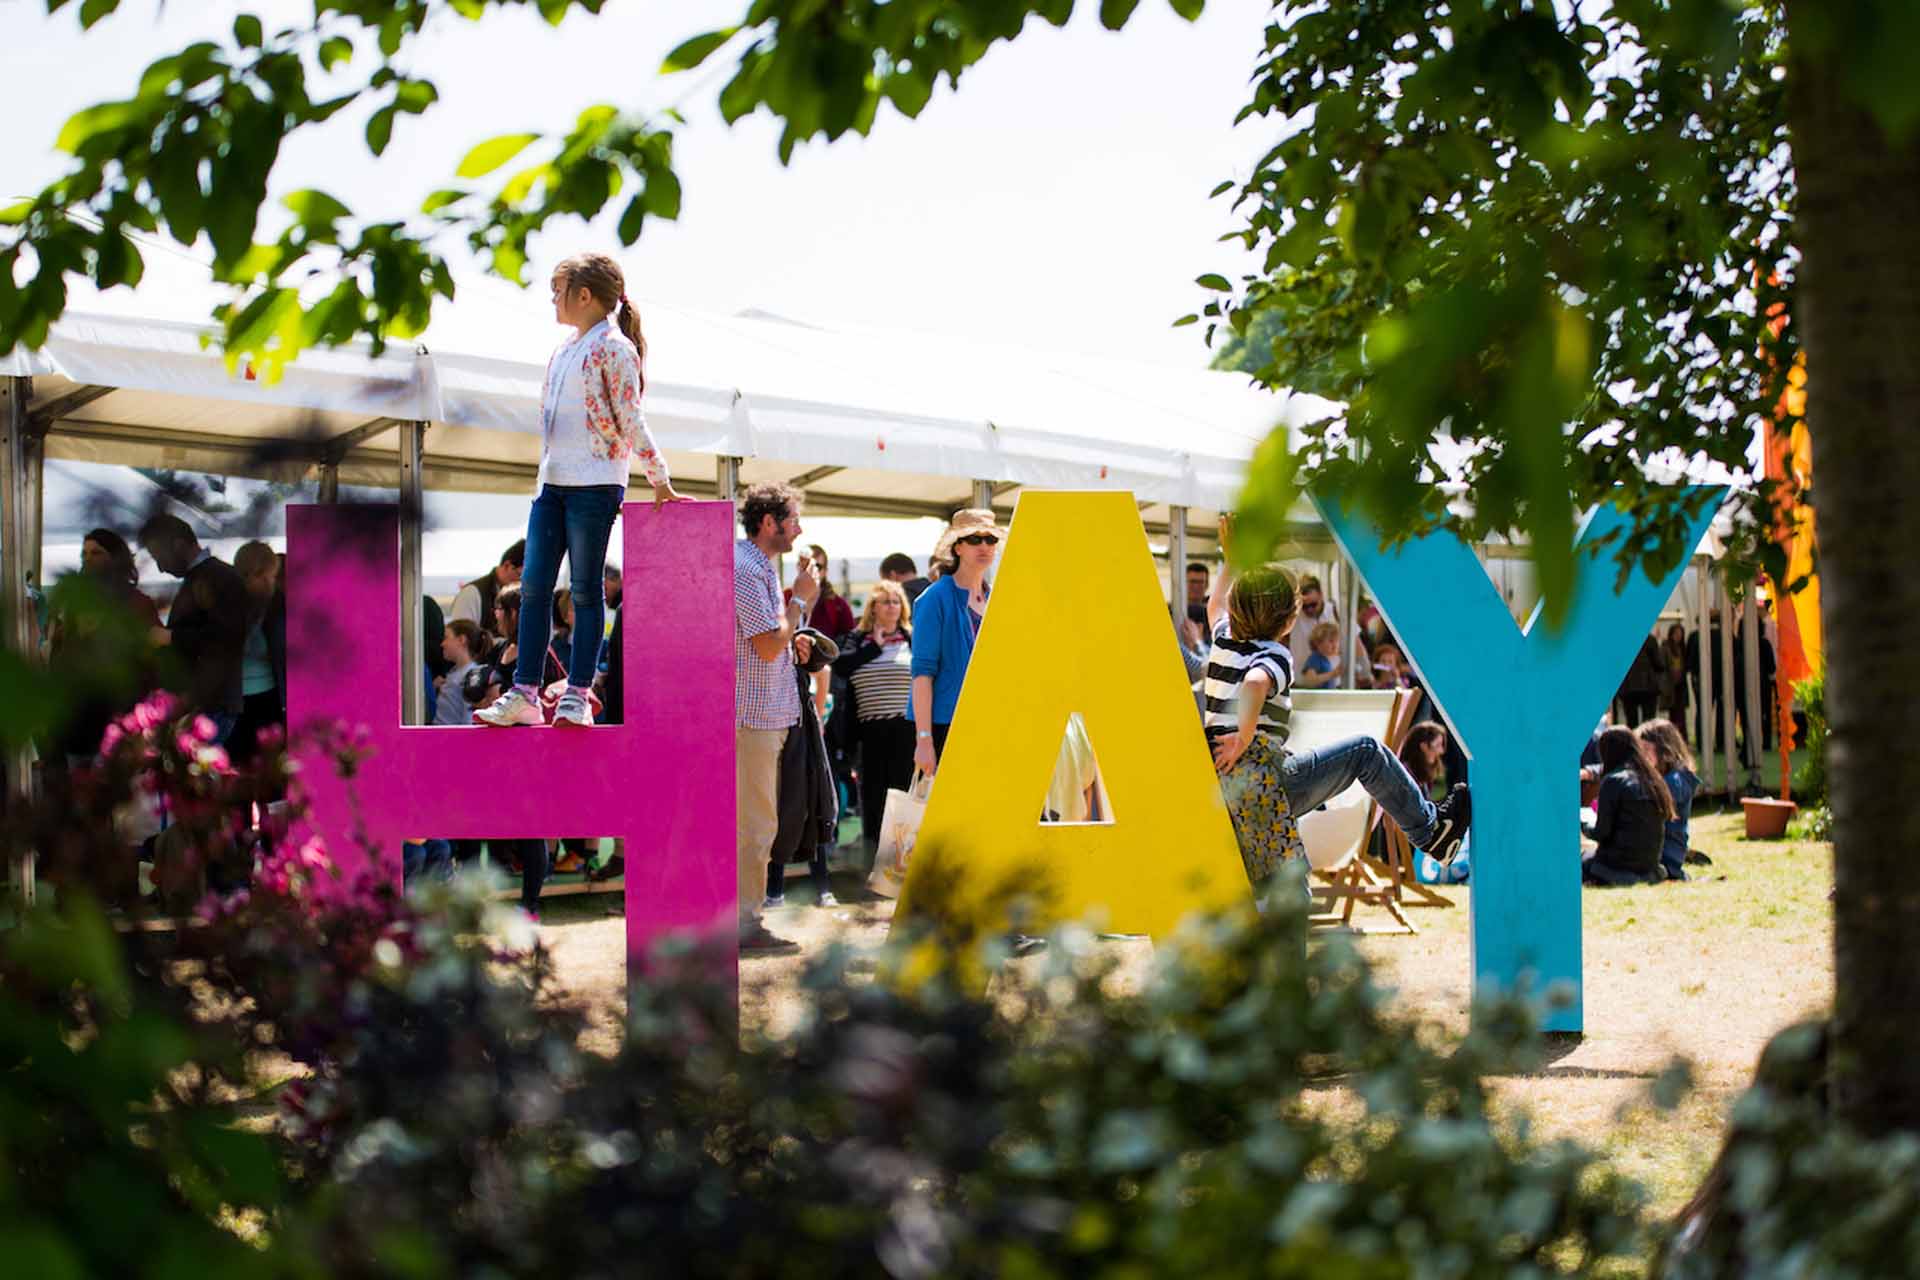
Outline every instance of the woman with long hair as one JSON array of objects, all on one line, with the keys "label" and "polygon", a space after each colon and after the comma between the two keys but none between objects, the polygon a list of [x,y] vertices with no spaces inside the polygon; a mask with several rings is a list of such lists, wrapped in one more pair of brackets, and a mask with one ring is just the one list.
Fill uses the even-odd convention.
[{"label": "woman with long hair", "polygon": [[1665,823],[1675,818],[1674,802],[1645,748],[1632,730],[1614,725],[1601,733],[1597,744],[1602,774],[1597,810],[1590,835],[1597,847],[1583,864],[1583,879],[1591,885],[1614,886],[1657,882],[1662,878],[1661,855]]},{"label": "woman with long hair", "polygon": [[856,629],[857,643],[844,648],[834,665],[835,674],[849,681],[859,746],[863,841],[870,866],[877,847],[887,790],[907,790],[911,785],[915,744],[913,722],[906,717],[912,697],[912,606],[899,583],[882,580],[874,585]]},{"label": "woman with long hair", "polygon": [[1657,718],[1641,724],[1635,732],[1651,755],[1671,797],[1674,813],[1665,824],[1661,854],[1661,866],[1668,880],[1686,880],[1684,866],[1688,853],[1691,804],[1700,786],[1693,757],[1676,723],[1664,718]]},{"label": "woman with long hair", "polygon": [[1421,790],[1431,797],[1437,783],[1444,778],[1443,761],[1448,745],[1448,735],[1444,726],[1434,721],[1420,721],[1409,729],[1398,754],[1402,763]]},{"label": "woman with long hair", "polygon": [[604,626],[604,564],[612,526],[621,509],[630,467],[638,459],[653,489],[655,505],[680,500],[641,411],[645,341],[619,266],[607,255],[590,253],[566,258],[555,270],[551,283],[555,319],[575,331],[550,357],[542,393],[542,453],[536,496],[528,519],[516,666],[511,689],[477,715],[482,723],[499,727],[544,724],[537,680],[551,631],[554,589],[562,556],[569,562],[574,616],[565,690],[554,715],[555,726],[591,726],[588,693],[596,672]]},{"label": "woman with long hair", "polygon": [[836,641],[854,630],[856,625],[850,603],[834,588],[830,572],[830,560],[825,548],[815,543],[808,550],[819,574],[820,590],[810,615],[809,624],[813,629]]}]

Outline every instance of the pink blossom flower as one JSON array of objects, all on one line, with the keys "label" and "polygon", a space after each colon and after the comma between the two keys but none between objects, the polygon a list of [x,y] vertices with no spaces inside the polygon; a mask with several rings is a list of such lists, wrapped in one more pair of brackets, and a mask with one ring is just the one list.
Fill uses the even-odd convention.
[{"label": "pink blossom flower", "polygon": [[212,720],[204,715],[195,715],[191,722],[192,734],[202,742],[212,742],[217,735],[217,729]]}]

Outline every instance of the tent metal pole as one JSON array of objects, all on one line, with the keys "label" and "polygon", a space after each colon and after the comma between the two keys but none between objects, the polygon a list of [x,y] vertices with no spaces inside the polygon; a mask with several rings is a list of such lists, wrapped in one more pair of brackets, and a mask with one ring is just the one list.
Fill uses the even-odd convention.
[{"label": "tent metal pole", "polygon": [[1720,700],[1722,745],[1728,800],[1736,799],[1738,792],[1738,769],[1735,739],[1735,694],[1733,688],[1733,646],[1734,612],[1730,593],[1723,571],[1720,596],[1721,633],[1719,642],[1724,678],[1724,692]]},{"label": "tent metal pole", "polygon": [[1748,788],[1758,790],[1761,755],[1763,712],[1760,660],[1760,616],[1758,606],[1756,580],[1746,592],[1742,612],[1742,640],[1744,675],[1742,694],[1747,737],[1743,754]]},{"label": "tent metal pole", "polygon": [[44,429],[30,421],[23,437],[26,471],[24,491],[26,526],[23,542],[26,552],[26,570],[31,580],[43,592],[48,589],[44,577],[44,484],[45,438]]},{"label": "tent metal pole", "polygon": [[[0,620],[4,625],[0,644],[31,661],[36,649],[36,625],[27,594],[29,524],[37,503],[27,490],[33,479],[30,457],[28,411],[32,395],[32,378],[12,377],[0,380],[0,502],[4,502],[4,520],[0,522]],[[4,766],[8,808],[32,804],[37,790],[31,750],[24,746],[5,753]],[[20,903],[31,904],[35,895],[35,867],[33,851],[23,848],[13,853],[10,868],[13,891]]]},{"label": "tent metal pole", "polygon": [[401,617],[403,724],[426,725],[425,660],[423,628],[423,557],[424,487],[423,464],[424,440],[429,423],[414,420],[401,426],[399,494],[400,499]]},{"label": "tent metal pole", "polygon": [[329,505],[338,503],[339,483],[339,467],[337,462],[326,462],[321,465],[318,487],[318,501]]},{"label": "tent metal pole", "polygon": [[736,457],[723,455],[716,459],[716,483],[717,497],[729,503],[737,503],[738,497],[740,459]]},{"label": "tent metal pole", "polygon": [[1713,598],[1713,561],[1701,556],[1693,566],[1693,581],[1699,584],[1699,592],[1693,601],[1693,646],[1697,652],[1695,660],[1699,666],[1699,698],[1693,702],[1693,720],[1699,741],[1692,744],[1704,770],[1713,774],[1713,740],[1715,736],[1715,707],[1713,703]]},{"label": "tent metal pole", "polygon": [[971,507],[982,509],[991,509],[993,498],[994,485],[991,481],[975,479],[972,483]]},{"label": "tent metal pole", "polygon": [[1167,549],[1169,592],[1169,604],[1176,616],[1184,616],[1186,604],[1185,585],[1185,566],[1187,559],[1187,523],[1188,509],[1184,506],[1170,506]]}]

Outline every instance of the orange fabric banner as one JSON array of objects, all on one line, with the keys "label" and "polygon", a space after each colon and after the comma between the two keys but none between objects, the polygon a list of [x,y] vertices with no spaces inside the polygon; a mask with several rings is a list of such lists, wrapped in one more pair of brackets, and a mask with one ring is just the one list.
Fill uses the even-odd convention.
[{"label": "orange fabric banner", "polygon": [[[1804,415],[1806,376],[1803,357],[1789,373],[1789,388],[1775,417],[1765,428],[1765,475],[1778,484],[1774,499],[1774,539],[1786,553],[1788,565],[1784,581],[1775,584],[1777,622],[1779,637],[1777,657],[1780,678],[1788,684],[1811,675],[1820,667],[1822,655],[1818,578],[1814,571],[1816,540],[1814,511],[1800,497],[1811,488],[1813,463],[1811,441]],[[1788,594],[1793,584],[1805,579],[1801,590]]]}]

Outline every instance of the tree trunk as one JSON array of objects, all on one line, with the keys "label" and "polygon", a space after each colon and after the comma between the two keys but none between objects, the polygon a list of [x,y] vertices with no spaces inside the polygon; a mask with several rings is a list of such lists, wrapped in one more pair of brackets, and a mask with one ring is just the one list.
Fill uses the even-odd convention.
[{"label": "tree trunk", "polygon": [[1831,26],[1833,0],[1788,0],[1793,56],[1789,115],[1799,192],[1798,239],[1803,258],[1796,317],[1807,357],[1809,426],[1814,442],[1829,716],[1829,773],[1836,853],[1834,1099],[1840,1115],[1870,1134],[1896,1128],[1920,1131],[1920,740],[1920,669],[1912,639],[1920,619],[1920,438],[1912,428],[1920,411],[1920,138],[1896,142],[1844,93],[1851,49]]}]

